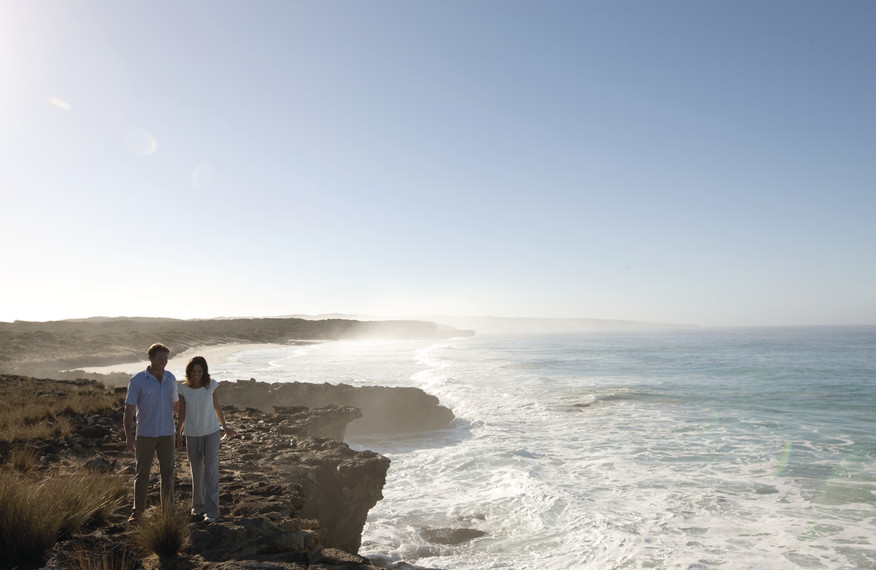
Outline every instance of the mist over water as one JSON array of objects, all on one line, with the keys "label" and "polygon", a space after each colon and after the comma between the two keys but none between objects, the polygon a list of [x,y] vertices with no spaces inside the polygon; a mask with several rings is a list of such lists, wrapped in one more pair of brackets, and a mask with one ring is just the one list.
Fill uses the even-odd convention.
[{"label": "mist over water", "polygon": [[[241,352],[215,373],[218,378],[415,386],[439,397],[458,417],[449,428],[435,432],[351,441],[352,446],[381,452],[392,460],[383,497],[370,514],[360,553],[375,560],[404,561],[428,567],[451,569],[521,568],[876,568],[876,418],[876,327],[741,329],[635,333],[491,334],[439,342],[348,342]],[[476,529],[485,535],[459,544],[438,544],[427,539],[429,529]]]}]

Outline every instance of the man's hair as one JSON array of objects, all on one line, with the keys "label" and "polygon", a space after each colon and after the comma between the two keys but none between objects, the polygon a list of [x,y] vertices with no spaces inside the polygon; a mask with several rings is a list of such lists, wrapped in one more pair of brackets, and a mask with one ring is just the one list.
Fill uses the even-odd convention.
[{"label": "man's hair", "polygon": [[161,351],[165,352],[170,353],[170,348],[163,344],[159,343],[154,343],[156,344],[151,345],[148,350],[148,354],[149,358],[154,357],[156,353]]}]

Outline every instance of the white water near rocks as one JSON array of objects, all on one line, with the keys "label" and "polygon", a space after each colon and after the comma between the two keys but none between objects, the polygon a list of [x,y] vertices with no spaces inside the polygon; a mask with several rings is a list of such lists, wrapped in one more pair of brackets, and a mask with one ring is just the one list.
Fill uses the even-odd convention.
[{"label": "white water near rocks", "polygon": [[[528,334],[489,334],[436,342],[339,342],[238,352],[212,373],[221,380],[299,381],[418,387],[436,396],[458,416],[449,428],[435,432],[350,441],[353,448],[377,450],[392,460],[383,498],[370,513],[360,553],[379,562],[405,561],[431,568],[457,569],[682,568],[876,568],[876,327],[817,328],[696,330],[663,332]],[[423,530],[468,527],[486,535],[455,545],[430,543]]]}]

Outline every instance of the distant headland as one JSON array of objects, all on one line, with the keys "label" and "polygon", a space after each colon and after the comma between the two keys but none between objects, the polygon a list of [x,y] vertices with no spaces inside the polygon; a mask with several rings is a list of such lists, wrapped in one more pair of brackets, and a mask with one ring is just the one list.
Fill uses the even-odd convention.
[{"label": "distant headland", "polygon": [[129,374],[120,374],[118,378],[94,372],[86,373],[78,368],[128,363],[145,359],[145,349],[154,342],[168,344],[176,355],[193,348],[237,344],[297,344],[328,341],[374,339],[436,339],[471,336],[477,332],[523,332],[638,331],[698,328],[692,325],[586,318],[517,318],[486,316],[426,316],[413,319],[400,319],[363,315],[330,314],[326,315],[297,315],[263,318],[180,319],[144,317],[96,317],[43,322],[29,321],[0,322],[0,373],[61,379],[90,378],[112,383],[127,381]]},{"label": "distant headland", "polygon": [[313,320],[294,317],[197,319],[190,320],[139,317],[95,318],[39,322],[26,321],[0,322],[0,372],[58,379],[89,378],[107,380],[104,375],[83,373],[78,367],[120,364],[145,359],[145,351],[153,342],[161,342],[171,347],[175,355],[193,348],[228,344],[290,344],[342,340],[381,339],[435,339],[474,335],[473,331],[442,327],[433,322],[408,320],[363,321],[335,318]]},{"label": "distant headland", "polygon": [[[440,329],[455,329],[472,330],[480,332],[576,332],[599,331],[630,331],[696,329],[701,327],[693,324],[661,323],[614,319],[582,318],[560,318],[477,316],[425,315],[413,317],[415,321],[435,322]],[[313,316],[307,315],[289,315],[292,317],[308,319],[321,319],[336,318],[368,321],[387,320],[388,317],[334,313]]]}]

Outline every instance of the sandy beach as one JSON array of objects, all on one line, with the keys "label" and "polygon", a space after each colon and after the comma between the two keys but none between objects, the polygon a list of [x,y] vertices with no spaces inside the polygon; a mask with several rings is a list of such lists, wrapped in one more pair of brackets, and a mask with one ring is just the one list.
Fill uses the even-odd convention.
[{"label": "sandy beach", "polygon": [[[282,346],[277,344],[255,343],[246,344],[242,343],[225,344],[197,347],[185,351],[177,355],[172,352],[166,368],[180,378],[184,376],[186,365],[193,356],[203,356],[211,369],[222,365],[232,355],[246,350]],[[78,369],[91,373],[109,374],[114,373],[124,373],[133,375],[147,367],[148,361],[144,349],[144,358],[140,361],[107,366],[91,367],[79,367]]]}]

